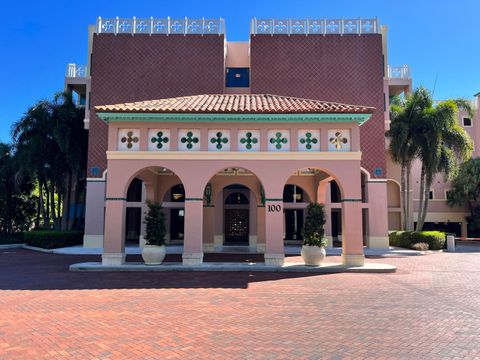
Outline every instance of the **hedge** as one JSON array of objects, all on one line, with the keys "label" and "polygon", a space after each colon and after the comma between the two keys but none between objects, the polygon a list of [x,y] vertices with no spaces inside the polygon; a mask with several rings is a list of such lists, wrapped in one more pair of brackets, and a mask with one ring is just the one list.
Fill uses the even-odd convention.
[{"label": "hedge", "polygon": [[78,245],[82,244],[83,240],[83,232],[77,231],[54,231],[40,230],[31,231],[24,234],[24,242],[28,245],[47,249],[51,249],[71,246]]},{"label": "hedge", "polygon": [[389,233],[389,241],[391,246],[401,247],[406,248],[411,248],[413,244],[420,243],[427,243],[430,250],[439,250],[445,248],[446,236],[445,232],[433,231],[424,231],[420,232],[406,231],[397,231]]},{"label": "hedge", "polygon": [[0,233],[0,245],[9,244],[20,244],[24,242],[23,239],[23,234],[21,233],[12,234]]}]

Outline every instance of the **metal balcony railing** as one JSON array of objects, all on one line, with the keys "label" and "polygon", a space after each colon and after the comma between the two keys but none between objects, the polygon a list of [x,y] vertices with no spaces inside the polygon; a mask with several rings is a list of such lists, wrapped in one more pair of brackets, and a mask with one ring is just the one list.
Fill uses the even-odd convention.
[{"label": "metal balcony railing", "polygon": [[290,35],[299,34],[303,34],[307,35],[314,34],[326,35],[331,34],[338,34],[342,35],[347,34],[374,34],[379,33],[380,29],[378,19],[374,18],[370,19],[362,19],[358,18],[354,19],[269,19],[261,19],[253,18],[251,22],[251,34],[255,35],[260,34],[285,34]]},{"label": "metal balcony railing", "polygon": [[72,63],[68,64],[67,63],[66,73],[66,77],[73,78],[82,78],[87,76],[87,66],[85,65],[80,65]]},{"label": "metal balcony railing", "polygon": [[388,69],[388,78],[393,79],[410,79],[411,77],[410,69],[408,65],[396,66],[390,66],[389,64]]},{"label": "metal balcony railing", "polygon": [[223,18],[211,19],[199,18],[201,19],[190,19],[186,17],[184,19],[158,18],[135,18],[104,18],[98,17],[96,25],[96,33],[129,34],[187,34],[216,35],[225,34],[225,23]]}]

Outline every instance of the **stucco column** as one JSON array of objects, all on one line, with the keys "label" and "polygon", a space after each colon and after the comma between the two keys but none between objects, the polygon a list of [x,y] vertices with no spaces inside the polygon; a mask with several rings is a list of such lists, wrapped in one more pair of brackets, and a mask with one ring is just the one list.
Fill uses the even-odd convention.
[{"label": "stucco column", "polygon": [[368,239],[367,244],[369,248],[382,248],[384,249],[389,247],[388,230],[388,214],[387,191],[387,185],[386,181],[376,181],[372,182],[368,182],[368,195],[369,205],[368,228]]},{"label": "stucco column", "polygon": [[265,241],[265,206],[257,206],[257,243],[256,245],[257,253],[265,253],[266,248]]},{"label": "stucco column", "polygon": [[105,225],[104,248],[102,256],[102,265],[120,265],[125,263],[125,227],[126,205],[126,198],[115,198],[111,197],[106,199]]},{"label": "stucco column", "polygon": [[265,210],[265,230],[266,248],[264,257],[266,265],[282,266],[284,262],[284,256],[283,223],[284,214],[283,211],[283,198],[279,196],[278,198],[266,199]]},{"label": "stucco column", "polygon": [[343,264],[347,266],[364,266],[363,238],[362,231],[362,204],[361,199],[344,199],[342,206],[342,256]]},{"label": "stucco column", "polygon": [[86,203],[85,224],[85,229],[83,243],[83,247],[88,248],[102,248],[104,239],[104,227],[105,205],[105,199],[106,181],[103,179],[88,179],[87,182]]},{"label": "stucco column", "polygon": [[256,251],[257,242],[258,238],[257,233],[257,205],[256,198],[252,191],[249,191],[249,246]]},{"label": "stucco column", "polygon": [[331,192],[330,194],[331,189],[330,180],[324,180],[319,182],[317,192],[317,199],[318,203],[324,205],[324,209],[326,216],[326,221],[324,225],[325,235],[328,241],[327,248],[333,248],[332,226],[331,215]]},{"label": "stucco column", "polygon": [[203,250],[202,246],[203,228],[203,198],[185,198],[185,228],[183,257],[183,265],[189,266],[201,264],[203,261]]}]

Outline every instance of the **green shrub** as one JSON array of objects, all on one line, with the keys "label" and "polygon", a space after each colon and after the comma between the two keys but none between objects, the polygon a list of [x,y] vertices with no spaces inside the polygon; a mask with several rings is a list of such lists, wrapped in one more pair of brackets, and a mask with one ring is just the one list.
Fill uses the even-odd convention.
[{"label": "green shrub", "polygon": [[23,233],[8,234],[4,233],[0,233],[0,245],[11,244],[20,244],[24,242],[23,239]]},{"label": "green shrub", "polygon": [[147,202],[148,207],[148,211],[145,217],[144,224],[146,225],[145,234],[145,240],[147,245],[154,245],[161,246],[165,244],[166,227],[165,226],[165,216],[160,203],[154,202]]},{"label": "green shrub", "polygon": [[428,244],[430,250],[440,250],[445,247],[446,237],[444,232],[436,231],[424,231],[420,232],[413,232],[411,236],[412,240],[412,243],[417,243],[422,242]]},{"label": "green shrub", "polygon": [[83,232],[75,231],[64,231],[37,230],[28,232],[23,234],[24,242],[28,245],[47,249],[51,249],[78,245],[82,244],[83,240]]},{"label": "green shrub", "polygon": [[389,234],[389,241],[391,246],[401,247],[406,248],[412,248],[413,245],[419,243],[424,243],[428,244],[430,250],[439,250],[443,249],[445,245],[446,237],[444,232],[434,231],[424,231],[420,232],[406,231],[397,231]]},{"label": "green shrub", "polygon": [[307,208],[307,214],[305,222],[304,231],[304,238],[303,245],[313,246],[324,247],[328,244],[328,240],[324,236],[324,225],[326,221],[326,216],[324,206],[319,204],[310,203]]}]

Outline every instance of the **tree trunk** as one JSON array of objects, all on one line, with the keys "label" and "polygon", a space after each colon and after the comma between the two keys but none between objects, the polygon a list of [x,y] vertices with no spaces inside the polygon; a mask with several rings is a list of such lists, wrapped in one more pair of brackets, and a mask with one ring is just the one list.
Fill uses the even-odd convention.
[{"label": "tree trunk", "polygon": [[407,202],[405,201],[407,197],[405,195],[405,165],[402,164],[402,170],[400,176],[400,191],[402,195],[402,204],[403,224],[403,229],[401,230],[407,230],[407,225],[408,221],[407,214],[407,208],[408,210]]},{"label": "tree trunk", "polygon": [[49,222],[47,210],[45,202],[43,187],[44,188],[43,182],[44,183],[43,179],[39,179],[39,201],[42,213],[43,221],[43,228],[46,229],[47,229],[47,225]]},{"label": "tree trunk", "polygon": [[70,212],[71,202],[72,180],[72,175],[70,171],[69,170],[67,179],[63,205],[62,222],[62,230],[69,230],[70,226]]},{"label": "tree trunk", "polygon": [[50,182],[50,186],[51,206],[51,215],[53,223],[54,229],[57,230],[58,230],[57,218],[56,214],[55,199],[55,188],[53,180]]},{"label": "tree trunk", "polygon": [[421,221],[422,225],[422,229],[425,222],[426,216],[428,212],[429,195],[431,187],[433,180],[434,179],[429,176],[427,176],[426,179],[426,184],[424,194],[424,199],[422,215]]},{"label": "tree trunk", "polygon": [[423,227],[423,224],[421,220],[422,219],[423,205],[424,201],[425,185],[425,179],[426,181],[425,174],[425,167],[422,163],[421,174],[421,178],[419,196],[419,204],[417,220],[417,226],[415,230],[417,231],[421,231]]},{"label": "tree trunk", "polygon": [[412,210],[412,206],[410,193],[411,181],[410,183],[411,177],[411,172],[412,164],[410,161],[407,165],[406,170],[406,196],[407,210],[406,212],[407,216],[406,225],[407,223],[406,230],[409,231],[413,230],[413,224],[410,219],[411,219],[410,215]]}]

